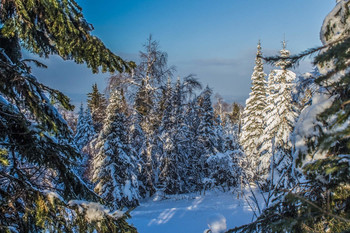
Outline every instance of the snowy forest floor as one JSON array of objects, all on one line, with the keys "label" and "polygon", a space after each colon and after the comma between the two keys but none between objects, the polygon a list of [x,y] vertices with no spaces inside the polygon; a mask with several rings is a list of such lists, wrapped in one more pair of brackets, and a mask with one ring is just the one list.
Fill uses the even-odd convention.
[{"label": "snowy forest floor", "polygon": [[213,231],[215,227],[218,232],[251,222],[253,213],[244,199],[242,198],[237,199],[237,194],[230,192],[225,192],[211,191],[204,194],[197,194],[177,195],[171,196],[167,199],[160,198],[156,196],[140,203],[140,205],[131,212],[132,219],[127,220],[136,227],[139,233],[194,233],[203,232],[208,228],[208,223]]}]

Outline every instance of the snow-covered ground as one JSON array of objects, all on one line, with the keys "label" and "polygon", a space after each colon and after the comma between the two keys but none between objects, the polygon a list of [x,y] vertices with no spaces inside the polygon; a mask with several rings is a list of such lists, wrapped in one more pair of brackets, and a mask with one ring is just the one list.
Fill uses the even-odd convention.
[{"label": "snow-covered ground", "polygon": [[251,222],[253,214],[246,202],[241,198],[237,200],[237,194],[217,192],[212,191],[205,194],[177,195],[165,200],[158,197],[146,200],[138,207],[131,212],[132,218],[127,220],[137,228],[140,233],[198,233],[202,233],[207,229],[209,229],[208,224],[211,225],[212,232],[222,232],[227,229],[242,225]]}]

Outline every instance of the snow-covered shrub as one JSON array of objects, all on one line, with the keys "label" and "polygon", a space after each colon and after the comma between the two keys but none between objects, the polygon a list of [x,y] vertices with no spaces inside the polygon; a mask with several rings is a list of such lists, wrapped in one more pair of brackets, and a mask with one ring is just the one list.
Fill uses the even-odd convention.
[{"label": "snow-covered shrub", "polygon": [[205,189],[216,187],[221,187],[225,190],[234,187],[238,184],[239,174],[239,169],[237,164],[235,161],[235,157],[237,157],[237,151],[228,151],[224,153],[219,153],[212,155],[207,159],[206,163],[208,167],[209,173],[209,177],[203,179]]}]

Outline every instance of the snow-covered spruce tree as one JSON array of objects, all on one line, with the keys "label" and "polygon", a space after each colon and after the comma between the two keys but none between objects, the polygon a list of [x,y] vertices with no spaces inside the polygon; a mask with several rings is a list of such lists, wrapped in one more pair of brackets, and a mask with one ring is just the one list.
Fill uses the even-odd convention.
[{"label": "snow-covered spruce tree", "polygon": [[186,174],[188,184],[191,186],[191,191],[201,191],[203,187],[202,181],[205,177],[202,169],[203,167],[201,163],[201,156],[203,152],[203,149],[200,144],[198,139],[199,135],[198,129],[199,129],[200,122],[198,106],[195,99],[188,102],[186,110],[184,120],[188,130],[187,132],[188,146],[186,149],[188,156],[187,160],[189,167],[187,175]]},{"label": "snow-covered spruce tree", "polygon": [[78,118],[76,133],[74,139],[75,144],[82,155],[82,157],[76,167],[79,175],[84,179],[88,180],[89,173],[89,167],[92,157],[93,151],[90,147],[90,143],[93,139],[97,137],[97,135],[93,126],[93,122],[89,108],[84,111],[82,103],[81,105]]},{"label": "snow-covered spruce tree", "polygon": [[286,68],[290,65],[290,61],[287,61],[291,53],[285,48],[285,42],[283,42],[283,48],[280,52],[280,60],[277,61],[275,65],[280,67],[280,70],[274,69],[269,76],[268,85],[269,94],[267,100],[268,104],[265,109],[265,124],[266,124],[261,141],[262,145],[260,149],[261,153],[259,168],[261,174],[266,176],[272,187],[277,185],[278,182],[281,187],[286,187],[287,183],[292,181],[290,175],[292,166],[292,147],[291,136],[296,118],[298,117],[298,110],[293,102],[292,91],[295,85],[296,74]]},{"label": "snow-covered spruce tree", "polygon": [[261,56],[262,55],[260,41],[257,47],[257,55],[256,55],[254,71],[251,77],[252,83],[251,91],[250,96],[246,101],[246,105],[243,112],[242,122],[242,126],[240,138],[240,142],[246,155],[247,164],[249,167],[243,169],[250,173],[249,178],[247,175],[247,179],[251,180],[255,180],[257,175],[258,163],[259,157],[260,155],[258,151],[259,143],[260,139],[263,135],[264,125],[264,111],[266,107],[266,82],[265,77],[266,75],[263,70],[263,64]]},{"label": "snow-covered spruce tree", "polygon": [[163,143],[163,154],[161,158],[160,169],[160,176],[159,181],[165,193],[170,194],[190,192],[186,178],[188,166],[187,162],[188,138],[187,139],[188,129],[184,121],[183,90],[183,86],[179,79],[178,79],[175,87],[173,93],[171,93],[171,88],[166,88],[169,90],[165,104],[165,109],[161,128],[163,133],[161,135]]},{"label": "snow-covered spruce tree", "polygon": [[196,148],[199,151],[195,153],[198,156],[197,167],[196,171],[198,172],[197,177],[202,179],[198,185],[200,185],[204,188],[209,185],[210,185],[205,178],[208,177],[208,166],[206,162],[210,155],[216,154],[218,152],[217,147],[217,138],[215,133],[214,122],[214,114],[211,100],[212,90],[207,86],[203,91],[200,96],[197,97],[197,104],[198,106],[197,113],[199,116],[199,123],[197,131],[197,142]]},{"label": "snow-covered spruce tree", "polygon": [[203,154],[209,155],[217,152],[217,144],[214,126],[214,114],[211,100],[212,90],[207,86],[201,94],[197,99],[198,99],[197,104],[198,102],[199,107],[198,109],[200,117],[200,123],[198,128],[198,132],[199,136],[198,139],[200,144],[203,149]]},{"label": "snow-covered spruce tree", "polygon": [[96,135],[96,133],[93,124],[91,113],[89,108],[88,108],[84,111],[82,103],[81,105],[78,118],[76,133],[74,137],[74,140],[79,150],[83,149]]},{"label": "snow-covered spruce tree", "polygon": [[[21,45],[29,51],[45,57],[54,54],[80,62],[85,62],[95,73],[101,66],[103,71],[130,70],[130,66],[108,50],[99,39],[91,35],[92,26],[86,22],[77,3],[70,1],[18,1],[14,2],[6,1],[1,2],[0,21],[0,158],[0,232],[115,232],[136,231],[133,227],[129,226],[121,214],[110,212],[98,203],[99,197],[89,189],[77,176],[72,166],[80,156],[77,150],[73,145],[73,139],[67,124],[50,101],[50,97],[67,109],[74,110],[68,98],[57,90],[52,89],[39,82],[30,72],[30,68],[25,60],[21,60]],[[89,218],[86,212],[97,211],[99,218]],[[92,51],[97,54],[104,56],[92,56]],[[34,61],[38,65],[44,65]]]},{"label": "snow-covered spruce tree", "polygon": [[228,116],[232,124],[240,125],[241,124],[240,120],[241,122],[241,117],[243,110],[244,110],[242,105],[235,102],[232,105],[232,111]]},{"label": "snow-covered spruce tree", "polygon": [[97,154],[95,156],[93,160],[93,181],[95,184],[95,190],[107,203],[115,208],[136,206],[140,198],[138,187],[138,183],[135,166],[135,159],[131,152],[128,142],[126,123],[126,118],[122,110],[122,99],[120,91],[115,91],[111,97],[106,111],[107,115],[102,129],[97,140],[96,147]]},{"label": "snow-covered spruce tree", "polygon": [[102,127],[105,115],[106,107],[107,102],[103,94],[99,92],[96,82],[92,87],[92,92],[88,93],[87,96],[88,96],[87,103],[88,107],[90,110],[92,114],[93,124],[94,122],[94,127],[98,133],[102,128]]}]

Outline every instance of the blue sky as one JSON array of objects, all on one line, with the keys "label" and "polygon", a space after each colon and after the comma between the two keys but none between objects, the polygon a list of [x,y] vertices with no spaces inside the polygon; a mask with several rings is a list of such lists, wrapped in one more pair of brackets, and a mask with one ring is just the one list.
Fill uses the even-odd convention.
[{"label": "blue sky", "polygon": [[[261,40],[264,55],[274,55],[280,50],[282,39],[286,38],[288,48],[292,54],[300,52],[308,48],[320,45],[319,32],[323,20],[335,5],[335,0],[142,0],[116,0],[112,1],[102,0],[77,0],[83,9],[83,13],[89,23],[93,24],[95,28],[93,34],[99,37],[112,51],[128,60],[137,60],[138,54],[150,33],[158,41],[162,50],[168,53],[168,63],[177,67],[177,76],[182,77],[191,73],[196,74],[198,79],[205,85],[207,84],[229,101],[238,101],[242,103],[248,97],[250,89],[250,78],[253,69],[257,41]],[[109,74],[102,74],[94,75],[83,65],[77,65],[70,61],[65,62],[56,56],[44,61],[50,67],[45,70],[34,69],[34,72],[41,81],[54,88],[61,90],[71,98],[74,105],[86,99],[86,93],[91,90],[91,85],[96,81],[102,90]],[[307,71],[311,68],[307,60],[295,72],[300,73]],[[271,67],[266,67],[265,73],[269,73]]]}]

